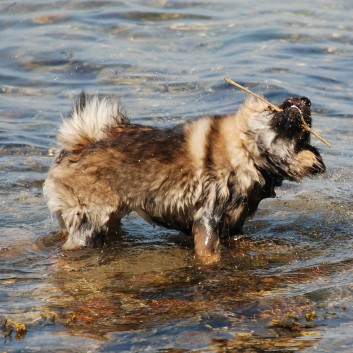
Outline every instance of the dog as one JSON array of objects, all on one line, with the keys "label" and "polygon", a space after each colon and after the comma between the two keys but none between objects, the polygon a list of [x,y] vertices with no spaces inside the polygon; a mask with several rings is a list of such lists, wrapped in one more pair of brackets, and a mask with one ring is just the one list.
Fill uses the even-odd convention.
[{"label": "dog", "polygon": [[50,169],[44,184],[44,192],[50,211],[57,214],[62,230],[68,234],[63,248],[69,250],[94,245],[99,236],[106,233],[113,224],[117,224],[127,214],[134,211],[148,222],[193,235],[195,256],[203,263],[214,263],[220,259],[220,238],[242,234],[242,229],[246,218],[254,214],[261,200],[275,196],[275,187],[280,186],[283,180],[298,181],[325,171],[325,166],[318,149],[310,145],[310,133],[303,128],[301,118],[311,127],[311,101],[305,97],[290,97],[279,105],[282,111],[274,111],[265,103],[252,97],[246,98],[235,114],[206,116],[169,128],[146,126],[131,123],[118,102],[111,98],[86,95],[82,92],[68,118],[64,120],[59,130],[58,138],[61,148]]}]

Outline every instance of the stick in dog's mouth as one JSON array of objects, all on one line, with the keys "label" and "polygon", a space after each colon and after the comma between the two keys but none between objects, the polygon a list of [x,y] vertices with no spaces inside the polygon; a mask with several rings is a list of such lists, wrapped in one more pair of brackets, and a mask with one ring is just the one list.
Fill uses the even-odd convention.
[{"label": "stick in dog's mouth", "polygon": [[[251,91],[247,88],[235,82],[229,78],[225,76],[224,80],[228,83],[254,96],[267,104],[268,104],[269,108],[278,112],[284,111],[280,107],[269,102],[267,100]],[[306,122],[303,116],[302,112],[297,106],[293,105],[293,107],[299,110],[300,114],[301,121],[303,129],[307,131],[315,136],[330,148],[331,148],[331,144],[317,132],[310,127]]]}]

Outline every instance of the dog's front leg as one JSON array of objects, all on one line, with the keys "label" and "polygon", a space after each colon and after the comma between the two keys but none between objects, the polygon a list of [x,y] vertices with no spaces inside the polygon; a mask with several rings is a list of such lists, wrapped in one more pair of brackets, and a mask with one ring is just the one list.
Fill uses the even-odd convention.
[{"label": "dog's front leg", "polygon": [[220,257],[220,253],[219,248],[220,246],[219,231],[218,232],[219,227],[218,223],[214,217],[209,213],[203,213],[201,216],[196,218],[193,224],[192,232],[194,237],[194,248],[196,257],[204,264],[210,264],[214,263],[218,261]]}]

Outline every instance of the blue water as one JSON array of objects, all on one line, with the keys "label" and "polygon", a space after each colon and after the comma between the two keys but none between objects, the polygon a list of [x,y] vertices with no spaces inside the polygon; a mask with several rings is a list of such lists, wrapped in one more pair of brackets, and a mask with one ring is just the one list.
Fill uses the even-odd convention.
[{"label": "blue water", "polygon": [[[13,1],[1,0],[0,5],[0,322],[0,346],[3,351],[122,352],[242,352],[291,351],[330,352],[351,352],[353,313],[352,274],[353,252],[353,151],[352,79],[353,37],[353,9],[350,1],[301,1],[293,2],[152,0],[142,1]],[[233,112],[246,95],[223,82],[226,75],[277,104],[290,95],[305,95],[312,101],[314,128],[334,145],[330,149],[314,138],[314,143],[321,151],[327,167],[326,175],[299,184],[285,183],[278,193],[278,198],[261,203],[259,212],[245,227],[246,236],[233,248],[224,248],[224,257],[219,265],[200,269],[193,259],[192,244],[174,232],[151,227],[134,215],[127,217],[117,238],[108,247],[66,253],[61,250],[56,220],[51,218],[42,195],[42,182],[57,150],[55,135],[63,116],[69,112],[74,98],[83,88],[86,92],[114,95],[122,101],[129,116],[139,123],[167,126],[204,114],[219,114]],[[17,336],[4,321],[26,324],[27,332]],[[313,311],[317,314],[312,319],[304,317]]]}]

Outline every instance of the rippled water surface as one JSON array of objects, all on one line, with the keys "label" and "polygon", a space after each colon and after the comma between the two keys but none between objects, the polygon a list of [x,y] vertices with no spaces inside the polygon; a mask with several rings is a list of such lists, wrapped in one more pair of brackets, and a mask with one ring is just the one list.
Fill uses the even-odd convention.
[{"label": "rippled water surface", "polygon": [[[0,351],[94,352],[353,352],[353,206],[352,202],[353,170],[352,60],[353,54],[353,9],[350,1],[302,1],[290,2],[210,0],[84,1],[0,1],[0,324]],[[74,97],[82,90],[117,96],[122,100],[129,115],[140,123],[166,126],[204,114],[232,112],[243,99],[246,93],[234,90],[222,80],[227,75],[276,103],[291,95],[307,95],[313,103],[314,127],[333,144],[331,150],[316,139],[327,166],[326,175],[299,184],[285,183],[278,192],[278,198],[262,202],[256,216],[246,224],[244,237],[223,246],[223,258],[216,266],[200,267],[193,257],[192,242],[178,233],[150,226],[133,214],[123,220],[122,229],[102,248],[65,252],[60,249],[62,241],[56,220],[51,218],[42,195],[42,182],[57,150],[55,137],[58,125],[70,109]]]}]

